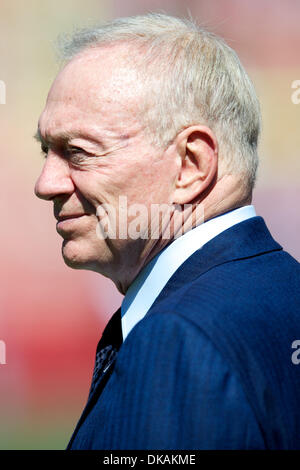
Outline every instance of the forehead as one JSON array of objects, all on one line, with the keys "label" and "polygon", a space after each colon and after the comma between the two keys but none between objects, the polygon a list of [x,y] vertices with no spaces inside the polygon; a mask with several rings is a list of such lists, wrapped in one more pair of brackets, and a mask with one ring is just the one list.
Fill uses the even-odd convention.
[{"label": "forehead", "polygon": [[115,45],[86,50],[71,60],[61,71],[56,78],[49,92],[45,108],[40,119],[41,130],[50,133],[56,129],[63,127],[66,132],[71,131],[72,127],[102,127],[112,131],[115,130],[127,132],[132,125],[135,129],[140,126],[139,117],[139,103],[141,103],[143,89],[136,69],[129,64],[130,57],[127,49],[120,45]]}]

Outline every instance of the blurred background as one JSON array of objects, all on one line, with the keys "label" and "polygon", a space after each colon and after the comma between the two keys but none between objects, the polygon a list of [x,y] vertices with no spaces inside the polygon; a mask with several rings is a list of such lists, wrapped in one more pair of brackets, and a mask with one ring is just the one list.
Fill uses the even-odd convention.
[{"label": "blurred background", "polygon": [[122,298],[110,281],[94,273],[71,270],[64,265],[60,252],[61,239],[56,232],[51,205],[34,197],[33,187],[43,163],[39,147],[32,139],[48,90],[57,70],[53,45],[58,35],[63,32],[71,32],[75,26],[85,26],[116,17],[155,11],[187,16],[189,11],[198,22],[223,37],[236,50],[255,84],[261,103],[263,118],[263,131],[260,149],[261,162],[254,200],[257,213],[263,216],[276,240],[299,261],[300,199],[300,105],[292,102],[292,83],[300,78],[300,2],[296,0],[202,0],[193,1],[141,0],[25,0],[0,0],[0,78],[6,85],[6,104],[0,104],[0,146],[1,170],[0,175],[1,247],[0,296],[0,339],[6,343],[6,364],[0,364],[0,449],[61,449],[65,448],[86,401],[92,374],[96,346],[105,324],[121,303]]}]

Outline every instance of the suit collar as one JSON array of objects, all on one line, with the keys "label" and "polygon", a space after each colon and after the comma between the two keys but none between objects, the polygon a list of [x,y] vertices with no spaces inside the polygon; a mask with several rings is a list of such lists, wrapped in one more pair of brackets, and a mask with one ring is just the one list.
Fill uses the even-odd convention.
[{"label": "suit collar", "polygon": [[264,253],[275,251],[282,250],[282,246],[275,241],[269,231],[262,217],[256,216],[235,225],[226,230],[214,238],[197,251],[184,262],[168,282],[154,303],[166,297],[171,292],[185,284],[192,281],[214,267],[227,262],[258,256]]}]

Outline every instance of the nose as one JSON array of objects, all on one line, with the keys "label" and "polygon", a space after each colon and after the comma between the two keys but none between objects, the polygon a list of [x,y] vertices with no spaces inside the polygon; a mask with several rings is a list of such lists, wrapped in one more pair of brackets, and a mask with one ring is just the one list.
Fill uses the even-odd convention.
[{"label": "nose", "polygon": [[56,197],[59,196],[73,193],[75,188],[70,175],[70,169],[67,161],[58,155],[50,151],[49,151],[45,161],[45,163],[41,173],[35,185],[34,191],[37,197],[46,200],[51,200]]}]

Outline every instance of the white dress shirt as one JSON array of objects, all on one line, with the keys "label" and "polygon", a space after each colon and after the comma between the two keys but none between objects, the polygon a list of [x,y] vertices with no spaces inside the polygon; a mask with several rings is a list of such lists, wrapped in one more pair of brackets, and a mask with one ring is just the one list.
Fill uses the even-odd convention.
[{"label": "white dress shirt", "polygon": [[123,300],[121,308],[123,342],[132,329],[146,314],[158,296],[169,280],[176,271],[191,255],[205,244],[225,230],[245,220],[257,216],[253,205],[249,205],[231,211],[209,220],[189,231],[185,233],[180,237],[176,239],[160,252],[143,268],[129,288]]}]

